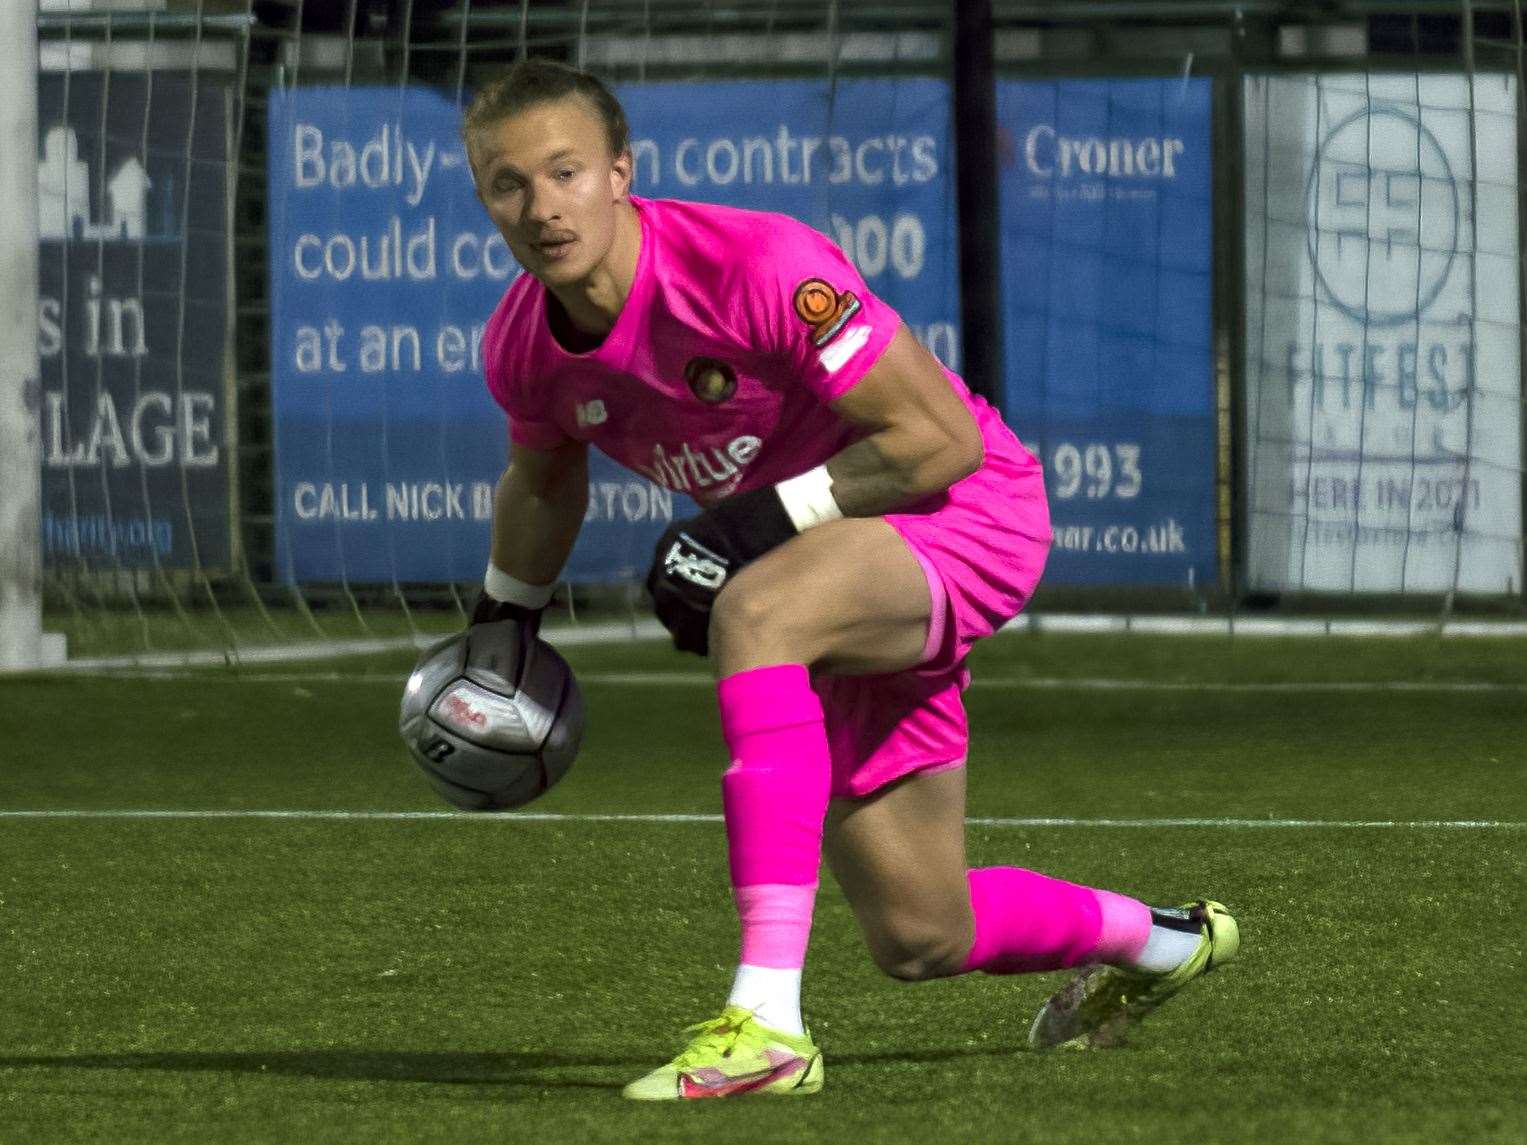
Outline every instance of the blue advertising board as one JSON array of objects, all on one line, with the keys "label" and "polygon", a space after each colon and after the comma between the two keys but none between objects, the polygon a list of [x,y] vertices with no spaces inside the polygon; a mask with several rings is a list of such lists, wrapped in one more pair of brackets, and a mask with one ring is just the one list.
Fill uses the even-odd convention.
[{"label": "blue advertising board", "polygon": [[1213,584],[1217,576],[1215,517],[1216,442],[1211,329],[1212,192],[1209,79],[1078,79],[1049,81],[999,81],[998,95],[1006,420],[1045,463],[1055,541],[1045,578],[1052,583],[1130,585]]},{"label": "blue advertising board", "polygon": [[229,405],[228,88],[210,78],[181,72],[131,73],[72,71],[39,74],[38,271],[39,428],[43,447],[41,538],[43,560],[49,569],[226,569],[231,562]]},{"label": "blue advertising board", "polygon": [[[484,322],[519,269],[475,197],[459,135],[460,109],[430,89],[316,88],[273,93],[268,123],[277,574],[286,580],[413,581],[475,580],[487,561],[493,487],[508,457],[505,421],[483,383],[480,344]],[[636,193],[785,212],[837,238],[869,282],[946,361],[957,368],[959,302],[947,84],[920,79],[838,81],[799,80],[633,85],[618,90],[631,123]],[[616,582],[642,576],[656,538],[673,517],[693,511],[690,502],[595,454],[585,526],[564,575],[568,580]]]}]

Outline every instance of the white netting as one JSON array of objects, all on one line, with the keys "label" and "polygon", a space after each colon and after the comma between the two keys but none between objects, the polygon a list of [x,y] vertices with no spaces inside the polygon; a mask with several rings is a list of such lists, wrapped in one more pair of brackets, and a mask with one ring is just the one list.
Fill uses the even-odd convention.
[{"label": "white netting", "polygon": [[[292,0],[51,0],[39,12],[43,524],[50,629],[66,631],[77,654],[192,647],[235,658],[252,645],[326,638],[402,638],[453,625],[487,550],[486,494],[502,461],[503,427],[482,386],[476,336],[513,267],[469,191],[453,132],[458,110],[485,78],[530,53],[588,66],[617,87],[632,116],[638,192],[787,210],[828,231],[941,358],[963,365],[950,71],[956,29],[949,4],[783,0],[765,3]],[[1362,609],[1364,594],[1468,595],[1522,599],[1519,178],[1522,22],[1518,3],[1403,5],[1249,5],[1237,16],[1176,3],[1035,5],[997,0],[998,180],[985,199],[1004,214],[1003,329],[974,332],[1005,343],[1009,418],[1046,461],[1060,530],[1045,599],[1092,606],[1236,607],[1243,594],[1323,593]],[[558,599],[634,621],[646,543],[684,499],[610,467],[595,471],[588,532]],[[1215,145],[1203,189],[1159,197],[1143,226],[1112,214],[1086,234],[1054,212],[1065,202],[1135,203],[1184,139],[1184,115]],[[1187,376],[1203,391],[1190,449],[1165,417],[1147,439],[1091,402],[1158,403]],[[1203,260],[1162,243],[1191,212],[1207,213]],[[1134,315],[1146,296],[1204,311],[1189,324]],[[1012,235],[1047,253],[1043,264],[1011,258]],[[1108,594],[1118,586],[1157,586],[1158,596]]]},{"label": "white netting", "polygon": [[[481,80],[531,52],[596,68],[632,107],[639,194],[679,194],[794,212],[853,246],[866,275],[950,361],[959,351],[954,215],[945,79],[931,77],[947,55],[942,13],[925,4],[890,4],[842,21],[837,4],[779,4],[766,13],[666,4],[377,5],[356,0],[338,5],[62,5],[44,14],[44,254],[57,271],[44,285],[44,351],[54,351],[45,426],[49,586],[78,649],[220,644],[233,654],[250,643],[324,635],[407,635],[460,622],[462,597],[485,563],[492,484],[503,467],[504,426],[481,384],[481,324],[517,268],[473,197],[456,131],[461,107]],[[578,596],[632,618],[650,542],[674,512],[675,493],[596,463],[585,535],[566,573]],[[862,192],[879,182],[910,185],[886,208]],[[752,124],[762,106],[774,113],[766,136]],[[891,34],[864,30],[889,19]]]}]

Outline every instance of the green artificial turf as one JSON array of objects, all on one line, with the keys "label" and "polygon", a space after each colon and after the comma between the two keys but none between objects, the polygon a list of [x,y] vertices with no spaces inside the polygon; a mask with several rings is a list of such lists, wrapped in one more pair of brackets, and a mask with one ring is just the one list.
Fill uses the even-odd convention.
[{"label": "green artificial turf", "polygon": [[[1515,641],[1279,641],[1027,636],[994,640],[974,659],[970,815],[1068,820],[1069,826],[972,825],[971,863],[1020,865],[1165,902],[1208,893],[1231,905],[1243,925],[1243,957],[1163,1008],[1127,1050],[1038,1055],[1022,1048],[1028,1020],[1060,975],[899,984],[874,971],[837,886],[825,875],[805,982],[806,1015],[827,1056],[828,1088],[816,1098],[647,1107],[621,1101],[618,1087],[677,1050],[681,1026],[713,1015],[729,986],[736,941],[720,822],[515,821],[507,815],[420,820],[0,818],[0,1142],[1036,1141],[1053,1142],[1520,1141],[1527,1137],[1522,890],[1527,881],[1527,657]],[[409,764],[393,726],[407,655],[159,678],[42,676],[0,682],[0,810],[436,810],[441,806]],[[723,752],[704,666],[650,643],[569,648],[591,713],[584,751],[569,777],[531,810],[565,813],[718,813]],[[1097,818],[1497,822],[1518,826],[1096,826]],[[1441,686],[1397,691],[1345,686],[1384,679]],[[1096,679],[1211,686],[1101,689]],[[666,683],[629,673],[684,672]]]}]

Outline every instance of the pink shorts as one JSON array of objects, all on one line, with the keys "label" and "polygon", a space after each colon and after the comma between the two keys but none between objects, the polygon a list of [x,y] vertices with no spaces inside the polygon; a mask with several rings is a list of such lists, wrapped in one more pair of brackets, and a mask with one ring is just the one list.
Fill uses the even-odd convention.
[{"label": "pink shorts", "polygon": [[1051,535],[1042,468],[992,412],[982,423],[987,452],[981,469],[915,511],[885,516],[921,563],[931,594],[930,626],[920,665],[901,673],[877,676],[816,676],[813,685],[823,704],[832,759],[834,797],[862,798],[911,773],[949,770],[966,763],[969,730],[961,696],[970,679],[964,661],[974,643],[994,632],[1023,609],[1038,583],[1050,548]]}]

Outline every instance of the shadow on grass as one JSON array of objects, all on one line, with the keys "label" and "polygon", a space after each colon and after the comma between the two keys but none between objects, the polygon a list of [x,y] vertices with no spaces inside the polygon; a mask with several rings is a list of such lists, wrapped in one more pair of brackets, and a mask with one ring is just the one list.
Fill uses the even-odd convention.
[{"label": "shadow on grass", "polygon": [[328,1049],[248,1052],[139,1052],[68,1055],[0,1056],[0,1068],[98,1069],[103,1070],[161,1070],[179,1072],[259,1073],[344,1081],[393,1081],[459,1085],[605,1088],[619,1084],[610,1071],[636,1069],[647,1059],[514,1052],[406,1051]]},{"label": "shadow on grass", "polygon": [[[659,1055],[605,1056],[535,1052],[399,1051],[330,1049],[250,1052],[142,1052],[60,1055],[0,1056],[0,1069],[160,1070],[178,1072],[252,1073],[347,1081],[388,1081],[487,1087],[519,1086],[540,1089],[572,1088],[616,1089],[659,1062]],[[925,1064],[978,1057],[1002,1057],[1027,1052],[1015,1045],[915,1051],[829,1054],[829,1064],[838,1068],[909,1062]]]}]

